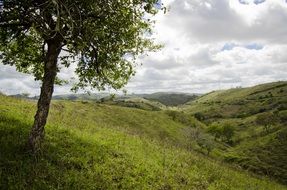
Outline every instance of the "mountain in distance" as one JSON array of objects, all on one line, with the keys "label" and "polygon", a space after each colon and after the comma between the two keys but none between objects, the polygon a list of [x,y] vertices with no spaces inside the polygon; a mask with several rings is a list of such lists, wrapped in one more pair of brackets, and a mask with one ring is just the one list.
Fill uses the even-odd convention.
[{"label": "mountain in distance", "polygon": [[[134,101],[134,99],[145,99],[144,102],[146,102],[145,100],[153,101],[154,102],[158,102],[166,106],[175,106],[182,105],[188,102],[193,100],[201,94],[199,94],[193,93],[195,94],[188,93],[174,92],[155,92],[157,93],[147,94],[133,94],[135,93],[123,95],[115,94],[113,95],[109,93],[90,93],[76,94],[54,95],[53,98],[55,100],[73,100],[94,101],[124,101],[122,100],[129,101]],[[15,94],[17,95],[12,95],[12,97],[23,98],[27,98],[27,95],[23,94]],[[38,99],[38,97],[33,97],[30,99]]]},{"label": "mountain in distance", "polygon": [[195,94],[188,93],[172,92],[155,92],[157,93],[147,94],[141,94],[137,95],[140,96],[146,99],[153,101],[157,101],[167,106],[176,106],[181,105],[193,100],[199,96],[200,94],[193,93]]}]

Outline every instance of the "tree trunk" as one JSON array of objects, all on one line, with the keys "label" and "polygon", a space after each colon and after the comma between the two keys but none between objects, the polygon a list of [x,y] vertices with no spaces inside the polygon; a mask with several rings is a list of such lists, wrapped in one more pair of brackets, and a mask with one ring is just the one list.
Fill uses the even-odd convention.
[{"label": "tree trunk", "polygon": [[50,104],[53,92],[54,86],[54,82],[56,77],[57,71],[57,61],[59,54],[61,50],[61,43],[57,41],[53,40],[47,42],[48,48],[45,60],[44,67],[44,75],[42,83],[41,91],[37,106],[37,110],[36,114],[34,118],[34,122],[28,141],[28,147],[31,152],[36,153],[40,148],[41,143],[44,137],[44,129],[47,119],[49,111]]}]

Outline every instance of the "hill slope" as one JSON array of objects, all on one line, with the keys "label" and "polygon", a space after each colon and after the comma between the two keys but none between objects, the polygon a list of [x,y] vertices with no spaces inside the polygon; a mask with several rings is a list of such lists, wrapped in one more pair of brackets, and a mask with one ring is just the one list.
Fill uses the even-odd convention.
[{"label": "hill slope", "polygon": [[176,106],[184,104],[190,101],[195,99],[198,96],[194,94],[180,93],[171,93],[157,92],[159,93],[148,94],[138,95],[148,100],[157,101],[167,106]]},{"label": "hill slope", "polygon": [[[215,91],[200,97],[194,101],[188,103],[183,108],[185,112],[192,114],[207,125],[207,132],[209,127],[223,125],[227,123],[235,128],[235,134],[226,149],[220,150],[216,157],[221,157],[230,162],[235,162],[244,168],[260,174],[268,175],[287,185],[287,165],[286,161],[287,155],[287,107],[287,82],[275,82],[248,88],[240,88],[221,91]],[[258,122],[259,118],[268,122],[268,117],[274,117],[276,121],[268,123],[264,127],[264,122]]]},{"label": "hill slope", "polygon": [[276,82],[274,83],[269,83],[247,88],[238,88],[227,90],[214,91],[199,97],[195,100],[187,103],[184,107],[187,110],[192,113],[200,112],[204,113],[206,117],[205,119],[212,118],[238,118],[247,117],[259,113],[266,111],[270,111],[278,109],[281,110],[287,110],[287,82]]},{"label": "hill slope", "polygon": [[32,122],[36,102],[0,96],[0,189],[223,189],[287,189],[286,187],[277,184],[267,179],[261,179],[243,171],[237,171],[225,165],[184,149],[180,147],[182,133],[180,132],[185,126],[172,120],[163,112],[155,112],[84,102],[54,101],[46,130],[46,137],[41,154],[36,157],[31,156],[25,152],[25,144]]}]

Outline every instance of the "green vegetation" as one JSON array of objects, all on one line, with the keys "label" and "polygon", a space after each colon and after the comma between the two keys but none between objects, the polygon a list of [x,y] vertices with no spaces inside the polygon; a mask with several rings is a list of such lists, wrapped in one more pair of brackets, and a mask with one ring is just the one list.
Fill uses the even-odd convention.
[{"label": "green vegetation", "polygon": [[[287,142],[286,138],[287,132],[286,124],[287,116],[287,82],[276,82],[264,84],[249,88],[239,88],[227,90],[215,91],[204,95],[186,104],[183,108],[184,113],[192,115],[207,126],[202,129],[212,135],[217,144],[212,152],[212,156],[229,162],[238,164],[241,167],[261,175],[267,175],[287,185],[287,166],[286,162],[287,154]],[[223,130],[227,123],[229,127]]]},{"label": "green vegetation", "polygon": [[106,99],[101,99],[101,101],[99,102],[112,105],[119,105],[119,106],[135,108],[152,111],[159,111],[163,109],[166,109],[166,106],[158,102],[152,101],[147,100],[143,98],[138,98],[129,97],[125,98],[115,98],[114,100]]},{"label": "green vegetation", "polygon": [[[26,152],[25,146],[36,107],[34,100],[17,99],[0,95],[0,189],[197,189],[223,190],[236,189],[263,189],[278,190],[287,188],[273,182],[266,178],[262,178],[211,159],[193,151],[186,149],[185,130],[190,129],[199,129],[205,125],[197,121],[197,127],[191,127],[172,119],[165,111],[150,111],[91,102],[53,101],[45,135],[45,140],[38,155],[32,156]],[[190,122],[195,118],[191,117]]]},{"label": "green vegetation", "polygon": [[261,114],[258,114],[255,121],[258,125],[262,125],[264,128],[265,133],[269,133],[273,125],[274,125],[278,122],[277,120],[277,116],[273,113],[267,112],[265,112]]},{"label": "green vegetation", "polygon": [[222,139],[220,140],[230,144],[232,143],[232,138],[234,135],[235,128],[234,127],[231,123],[224,123],[220,125],[215,124],[211,125],[207,130],[207,132],[211,133],[214,137],[216,141],[219,137],[220,138]]},{"label": "green vegetation", "polygon": [[150,100],[157,101],[167,106],[176,106],[184,104],[190,101],[195,99],[197,96],[198,95],[183,93],[167,93],[159,92],[157,93],[141,95],[144,98]]}]

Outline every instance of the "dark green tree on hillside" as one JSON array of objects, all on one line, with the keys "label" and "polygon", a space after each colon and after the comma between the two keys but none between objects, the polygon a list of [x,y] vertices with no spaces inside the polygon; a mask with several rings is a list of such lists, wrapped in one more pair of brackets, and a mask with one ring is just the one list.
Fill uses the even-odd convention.
[{"label": "dark green tree on hillside", "polygon": [[207,132],[213,135],[214,136],[214,140],[217,140],[219,138],[223,141],[228,142],[226,143],[231,143],[232,141],[232,139],[235,133],[235,129],[233,125],[228,122],[221,124],[213,124],[207,128]]},{"label": "dark green tree on hillside", "polygon": [[222,136],[225,140],[228,143],[232,143],[232,137],[233,137],[235,133],[235,129],[233,125],[229,123],[224,123],[222,127]]},{"label": "dark green tree on hillside", "polygon": [[116,89],[123,87],[134,72],[134,67],[136,56],[146,51],[154,50],[158,48],[148,36],[150,36],[153,21],[148,18],[156,14],[159,9],[158,0],[40,0],[6,0],[1,1],[0,16],[0,44],[1,60],[3,64],[14,65],[18,71],[26,73],[33,74],[36,80],[42,81],[41,91],[33,126],[30,134],[28,143],[30,148],[33,152],[37,151],[44,136],[44,128],[48,115],[50,103],[54,88],[54,84],[60,81],[56,76],[62,66],[69,67],[72,60],[77,63],[76,73],[79,80],[74,89],[89,87],[102,90],[108,87]]},{"label": "dark green tree on hillside", "polygon": [[255,122],[259,125],[263,126],[264,130],[265,133],[269,133],[272,126],[276,124],[277,121],[278,123],[278,118],[274,113],[268,112],[264,112],[266,113],[259,114],[256,118]]},{"label": "dark green tree on hillside", "polygon": [[207,132],[213,135],[214,136],[214,140],[216,141],[221,137],[222,133],[222,127],[220,125],[216,124],[213,124],[207,128]]}]

